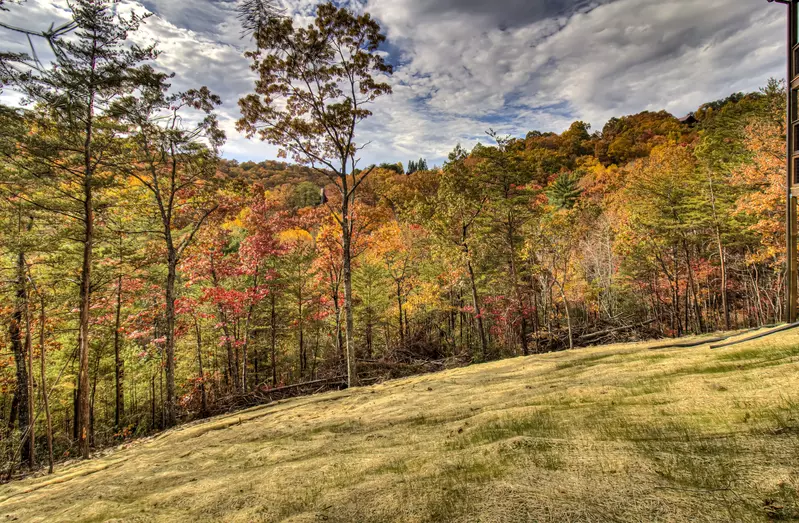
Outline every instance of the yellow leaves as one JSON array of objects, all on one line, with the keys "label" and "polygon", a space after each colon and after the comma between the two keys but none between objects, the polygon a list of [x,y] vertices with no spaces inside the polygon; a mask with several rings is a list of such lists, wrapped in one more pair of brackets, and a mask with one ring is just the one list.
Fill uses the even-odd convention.
[{"label": "yellow leaves", "polygon": [[404,305],[405,310],[411,315],[418,310],[432,309],[436,308],[441,309],[445,308],[448,304],[442,298],[445,294],[441,286],[433,281],[424,281],[414,279],[411,292],[407,295]]},{"label": "yellow leaves", "polygon": [[280,242],[286,244],[313,244],[314,242],[313,238],[308,231],[301,229],[291,229],[289,230],[281,231],[278,235]]},{"label": "yellow leaves", "polygon": [[222,224],[222,228],[226,230],[233,231],[240,230],[244,229],[248,218],[252,212],[249,207],[244,207],[237,216],[232,219],[227,221]]}]

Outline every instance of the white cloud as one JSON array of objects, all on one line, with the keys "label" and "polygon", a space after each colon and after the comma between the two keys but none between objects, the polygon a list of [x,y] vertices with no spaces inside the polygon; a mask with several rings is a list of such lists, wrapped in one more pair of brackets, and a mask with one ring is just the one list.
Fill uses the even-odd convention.
[{"label": "white cloud", "polygon": [[453,119],[469,119],[478,130],[485,120],[501,122],[505,129],[520,135],[533,128],[560,131],[578,117],[600,127],[610,116],[650,109],[667,109],[681,116],[700,104],[739,90],[752,90],[764,84],[769,75],[780,75],[784,66],[783,9],[768,4],[756,5],[747,0],[674,1],[650,0],[619,0],[584,10],[570,17],[532,18],[529,23],[502,30],[493,16],[480,9],[459,9],[470,1],[448,1],[452,9],[420,17],[427,3],[422,0],[371,0],[368,8],[386,23],[389,36],[402,43],[402,64],[395,76],[411,93],[428,96],[423,103],[414,104],[415,109]]},{"label": "white cloud", "polygon": [[[512,0],[504,3],[464,0],[346,0],[352,8],[369,10],[381,23],[388,36],[389,59],[395,64],[394,94],[377,102],[374,116],[363,125],[358,141],[371,143],[365,153],[366,161],[403,161],[425,155],[431,163],[440,162],[458,141],[471,147],[490,126],[501,133],[521,135],[532,129],[562,131],[575,119],[584,119],[597,128],[612,116],[662,108],[681,116],[704,102],[762,86],[768,77],[784,75],[784,9],[777,5],[749,0],[602,0],[542,1]],[[236,134],[237,100],[252,89],[253,78],[242,50],[252,42],[241,40],[233,0],[128,0],[123,7],[155,10],[136,39],[157,40],[162,51],[159,66],[176,73],[175,89],[206,85],[224,98],[220,118],[229,137],[225,156],[257,160],[275,157],[275,148]],[[62,0],[31,0],[3,15],[5,20],[45,27],[65,14]],[[305,24],[311,20],[316,0],[280,0],[286,12]],[[0,31],[0,47],[19,49],[28,45],[14,35]]]}]

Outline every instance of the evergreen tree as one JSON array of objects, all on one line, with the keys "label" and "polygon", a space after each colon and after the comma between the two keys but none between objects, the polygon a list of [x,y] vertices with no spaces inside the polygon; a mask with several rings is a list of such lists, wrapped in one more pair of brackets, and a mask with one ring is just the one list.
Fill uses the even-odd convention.
[{"label": "evergreen tree", "polygon": [[546,193],[548,197],[550,204],[559,209],[572,209],[581,195],[581,191],[578,186],[579,180],[571,173],[561,173],[555,180],[549,188]]},{"label": "evergreen tree", "polygon": [[134,14],[127,18],[115,15],[115,2],[104,0],[76,0],[70,7],[75,30],[73,38],[59,40],[54,61],[45,67],[28,57],[16,56],[5,69],[4,83],[30,100],[39,103],[46,112],[41,114],[39,133],[24,138],[34,164],[32,169],[38,180],[45,181],[58,203],[42,202],[42,206],[69,217],[78,222],[80,242],[83,247],[79,285],[78,366],[79,364],[76,422],[80,453],[84,458],[89,456],[90,407],[89,402],[89,347],[92,281],[98,191],[114,183],[114,175],[120,163],[120,129],[108,113],[113,102],[121,96],[134,92],[151,77],[151,69],[143,67],[142,63],[156,58],[157,54],[153,46],[142,47],[128,42],[129,33],[137,29],[144,18]]}]

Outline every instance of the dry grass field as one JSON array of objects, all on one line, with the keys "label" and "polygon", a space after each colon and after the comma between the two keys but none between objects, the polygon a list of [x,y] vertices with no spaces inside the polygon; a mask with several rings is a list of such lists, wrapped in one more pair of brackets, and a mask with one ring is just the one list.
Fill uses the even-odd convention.
[{"label": "dry grass field", "polygon": [[714,351],[705,345],[692,348],[662,349],[666,341],[599,347],[502,361],[381,384],[375,386],[295,399],[185,426],[88,462],[63,467],[55,474],[0,486],[0,521],[81,521],[380,522],[467,521],[471,522],[666,521],[762,521],[799,519],[799,329]]}]

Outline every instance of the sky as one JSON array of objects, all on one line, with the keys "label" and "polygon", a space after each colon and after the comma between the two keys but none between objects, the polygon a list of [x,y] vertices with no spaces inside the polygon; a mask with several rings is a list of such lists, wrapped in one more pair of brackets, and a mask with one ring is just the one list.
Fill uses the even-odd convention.
[{"label": "sky", "polygon": [[[395,69],[390,81],[394,92],[374,105],[374,115],[359,128],[358,142],[370,144],[363,152],[363,163],[400,162],[425,157],[429,165],[440,164],[457,143],[469,148],[479,141],[490,142],[485,133],[490,128],[503,135],[523,136],[530,130],[562,132],[575,120],[585,121],[598,131],[610,117],[664,109],[679,117],[706,103],[736,92],[757,90],[771,77],[785,77],[785,6],[760,0],[343,0],[337,3],[372,14],[380,23],[388,39],[382,50]],[[159,42],[159,67],[176,73],[172,86],[178,90],[206,85],[224,100],[218,114],[228,137],[223,156],[242,161],[276,159],[276,147],[247,138],[235,131],[239,98],[252,91],[253,77],[243,53],[254,44],[242,35],[236,16],[236,0],[123,0],[120,9],[154,13],[133,39],[143,42]],[[65,0],[29,0],[0,15],[4,22],[41,30],[67,17]],[[310,23],[317,0],[275,0],[298,23]],[[28,44],[17,35],[0,29],[0,49],[25,50]],[[6,90],[0,101],[15,103],[14,94]]]}]

